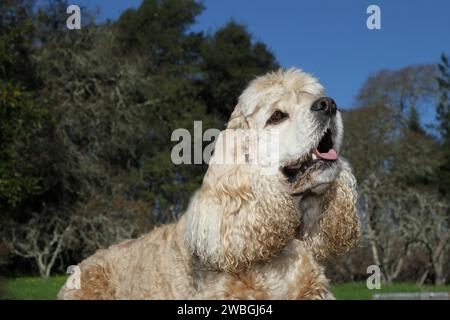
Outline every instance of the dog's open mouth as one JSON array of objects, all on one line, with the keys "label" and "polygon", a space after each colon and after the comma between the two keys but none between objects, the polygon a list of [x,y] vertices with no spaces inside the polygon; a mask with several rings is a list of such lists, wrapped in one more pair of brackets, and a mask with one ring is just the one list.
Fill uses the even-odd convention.
[{"label": "dog's open mouth", "polygon": [[334,161],[338,159],[337,152],[333,148],[333,144],[332,133],[331,129],[327,129],[316,147],[312,148],[312,150],[305,156],[299,159],[295,163],[282,167],[282,173],[290,180],[294,180],[299,174],[302,175],[314,169],[317,169],[323,165],[329,164]]}]

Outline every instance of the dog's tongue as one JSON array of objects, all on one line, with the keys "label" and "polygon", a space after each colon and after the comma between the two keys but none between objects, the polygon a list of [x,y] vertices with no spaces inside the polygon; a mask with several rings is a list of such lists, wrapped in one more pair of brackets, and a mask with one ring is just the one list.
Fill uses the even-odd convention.
[{"label": "dog's tongue", "polygon": [[336,151],[334,149],[330,149],[329,151],[325,153],[321,153],[316,149],[314,149],[314,153],[318,158],[326,160],[336,160],[338,156],[337,155]]}]

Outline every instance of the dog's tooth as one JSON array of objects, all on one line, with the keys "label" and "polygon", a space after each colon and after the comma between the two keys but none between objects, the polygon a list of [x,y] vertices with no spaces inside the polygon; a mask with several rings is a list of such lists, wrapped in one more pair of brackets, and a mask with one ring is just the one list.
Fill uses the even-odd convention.
[{"label": "dog's tooth", "polygon": [[315,160],[317,159],[317,157],[313,152],[312,157],[312,159]]}]

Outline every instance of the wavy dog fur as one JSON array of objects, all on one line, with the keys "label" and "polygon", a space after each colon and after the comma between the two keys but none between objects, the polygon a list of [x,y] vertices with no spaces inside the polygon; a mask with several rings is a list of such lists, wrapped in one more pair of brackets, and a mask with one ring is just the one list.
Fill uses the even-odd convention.
[{"label": "wavy dog fur", "polygon": [[[319,261],[348,250],[359,240],[359,223],[356,211],[356,183],[349,166],[342,160],[337,175],[323,194],[311,194],[307,192],[300,196],[292,196],[292,184],[279,172],[273,175],[264,175],[258,167],[246,164],[226,165],[210,164],[201,187],[193,196],[185,213],[178,222],[162,226],[135,240],[129,240],[97,252],[80,263],[81,277],[81,288],[73,288],[68,281],[58,294],[58,299],[333,299],[329,285]],[[310,91],[321,95],[321,88],[313,78],[297,70],[288,70],[271,74],[252,83],[246,93],[280,87],[284,90]],[[230,118],[228,129],[248,129],[257,123],[252,116],[257,110],[247,110],[241,105],[246,102],[241,95],[240,103]],[[222,146],[219,138],[216,149]]]},{"label": "wavy dog fur", "polygon": [[330,187],[324,195],[320,197],[312,197],[305,199],[300,205],[304,213],[304,222],[302,226],[303,232],[299,237],[311,250],[316,258],[320,260],[342,254],[346,253],[358,243],[360,239],[360,226],[356,206],[357,194],[356,187],[356,181],[347,163],[344,163],[343,168],[335,182]]}]

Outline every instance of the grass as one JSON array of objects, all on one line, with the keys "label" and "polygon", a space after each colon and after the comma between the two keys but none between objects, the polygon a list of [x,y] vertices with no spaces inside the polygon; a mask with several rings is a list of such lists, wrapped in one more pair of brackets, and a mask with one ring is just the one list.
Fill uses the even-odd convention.
[{"label": "grass", "polygon": [[0,292],[0,299],[19,300],[49,300],[56,299],[56,295],[64,283],[67,278],[66,274],[59,276],[53,276],[47,279],[43,279],[39,277],[19,277],[6,279],[3,287],[3,292]]},{"label": "grass", "polygon": [[415,292],[450,292],[450,285],[435,286],[433,285],[425,285],[421,287],[416,286],[414,283],[395,283],[389,286],[381,286],[381,289],[377,290],[369,290],[366,286],[366,282],[356,282],[352,283],[348,283],[338,284],[332,285],[332,291],[338,300],[366,300],[371,299],[373,294],[384,293],[391,293],[398,292],[396,293]]},{"label": "grass", "polygon": [[[53,276],[45,280],[38,277],[20,277],[6,279],[4,287],[3,294],[0,293],[0,299],[35,300],[48,300],[55,299],[57,293],[65,281],[68,276],[63,275],[59,276]],[[423,291],[432,292],[450,292],[450,285],[440,286],[427,285],[420,288],[411,283],[397,283],[390,286],[384,286],[379,290],[368,290],[364,282],[355,282],[356,283],[333,284],[332,291],[338,300],[341,299],[360,300],[371,299],[372,295],[376,293],[401,292],[419,292]]]}]

